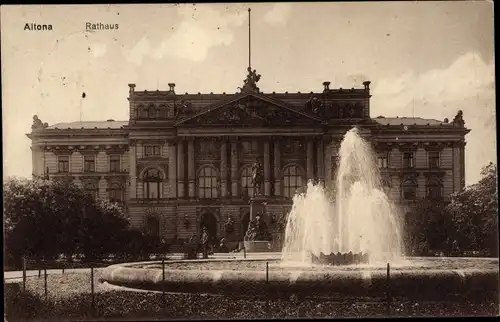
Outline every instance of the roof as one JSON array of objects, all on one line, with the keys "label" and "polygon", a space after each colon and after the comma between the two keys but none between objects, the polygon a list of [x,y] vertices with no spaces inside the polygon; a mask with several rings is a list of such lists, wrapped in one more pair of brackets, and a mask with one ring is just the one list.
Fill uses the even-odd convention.
[{"label": "roof", "polygon": [[452,126],[452,122],[448,123],[434,119],[426,119],[418,117],[376,117],[378,118],[371,118],[378,123],[384,125],[419,125],[423,126],[428,125],[437,125]]},{"label": "roof", "polygon": [[60,130],[67,129],[118,129],[122,128],[127,125],[128,125],[129,121],[119,121],[110,120],[106,121],[93,121],[73,122],[69,122],[57,123],[46,128],[47,129],[62,129]]}]

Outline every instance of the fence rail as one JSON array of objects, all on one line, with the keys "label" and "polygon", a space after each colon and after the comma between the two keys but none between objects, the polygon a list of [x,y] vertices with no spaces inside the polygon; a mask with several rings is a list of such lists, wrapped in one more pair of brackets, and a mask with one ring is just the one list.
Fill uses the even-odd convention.
[{"label": "fence rail", "polygon": [[[95,264],[102,264],[102,262],[89,262],[87,268],[90,272],[90,276],[91,308],[91,313],[93,316],[96,312],[96,303],[95,280],[94,272],[96,267]],[[391,317],[392,309],[392,303],[393,301],[391,293],[391,287],[390,264],[387,262],[386,294],[386,298],[376,302],[379,303],[384,301],[386,305],[386,315]],[[41,276],[41,272],[43,269],[44,287],[44,294],[46,300],[49,294],[48,289],[47,268],[39,268],[39,279]],[[22,287],[24,292],[26,291],[27,269],[26,270],[27,264],[30,260],[23,258]],[[162,282],[165,283],[166,274],[165,265],[165,258],[162,258],[161,262],[162,274]],[[163,286],[161,290],[162,294],[163,309],[167,308],[166,297],[166,292]],[[267,284],[269,281],[269,261],[266,261],[265,270]],[[32,263],[36,263],[37,262],[31,259]],[[62,270],[62,274],[64,274],[64,267]],[[269,299],[266,300],[268,306]]]}]

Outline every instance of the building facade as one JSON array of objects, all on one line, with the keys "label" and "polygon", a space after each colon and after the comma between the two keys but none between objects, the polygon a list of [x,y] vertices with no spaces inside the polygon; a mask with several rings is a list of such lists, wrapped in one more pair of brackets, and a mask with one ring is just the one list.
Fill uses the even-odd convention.
[{"label": "building facade", "polygon": [[180,94],[175,92],[175,84],[171,83],[167,91],[137,91],[134,84],[129,84],[129,120],[61,123],[50,126],[35,117],[31,133],[27,135],[32,141],[33,176],[48,176],[53,180],[71,180],[98,198],[121,202],[125,205],[132,225],[159,234],[168,240],[184,241],[200,233],[202,226],[207,226],[213,236],[223,237],[226,222],[232,217],[235,238],[242,240],[249,218],[249,198],[253,196],[252,165],[258,158],[263,166],[264,181],[262,193],[265,197],[265,218],[273,232],[277,218],[290,209],[295,191],[302,188],[308,180],[317,180],[329,187],[334,181],[337,152],[345,132],[356,125],[376,151],[384,185],[389,197],[405,211],[421,199],[447,200],[448,196],[465,186],[465,135],[470,131],[465,128],[462,112],[458,112],[452,121],[401,117],[396,118],[370,117],[370,81],[363,82],[363,88],[343,89],[330,89],[330,82],[324,82],[322,91],[307,93],[262,93],[257,86],[260,76],[250,69],[241,91],[234,94]]}]

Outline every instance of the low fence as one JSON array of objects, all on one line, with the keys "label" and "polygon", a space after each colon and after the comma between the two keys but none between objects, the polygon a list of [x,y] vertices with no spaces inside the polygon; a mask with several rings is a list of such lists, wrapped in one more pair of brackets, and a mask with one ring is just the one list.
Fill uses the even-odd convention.
[{"label": "low fence", "polygon": [[[48,274],[48,270],[54,271],[55,269],[50,269],[46,268],[52,263],[48,261],[41,261],[29,260],[25,258],[23,261],[22,280],[22,288],[23,292],[26,292],[27,277],[34,277],[43,278],[44,282],[44,296],[46,300],[49,295]],[[74,267],[70,268],[71,264],[75,264],[70,262],[65,262],[66,266],[61,268],[60,269],[60,274],[68,273],[68,270],[75,269],[80,270],[77,272],[90,272],[89,284],[90,296],[90,309],[93,316],[96,312],[96,288],[95,269],[104,267],[102,262],[88,262],[86,268],[78,267]],[[390,264],[387,262],[386,293],[386,297],[380,301],[385,302],[386,310],[385,314],[390,317],[392,313],[392,303],[393,301],[391,289],[392,285],[391,284]],[[35,263],[46,266],[38,269],[39,273],[40,274],[28,276],[27,273],[28,262],[32,267]],[[167,272],[165,258],[161,259],[162,278],[164,284]],[[166,291],[162,288],[161,292],[162,294],[162,300],[163,308],[167,308],[166,295]],[[266,284],[269,283],[269,261],[266,261]],[[266,301],[269,302],[269,297]]]}]

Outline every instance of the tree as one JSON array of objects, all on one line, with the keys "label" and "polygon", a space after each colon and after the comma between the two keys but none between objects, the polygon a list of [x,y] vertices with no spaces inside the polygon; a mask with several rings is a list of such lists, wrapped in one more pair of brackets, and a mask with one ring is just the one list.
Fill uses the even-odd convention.
[{"label": "tree", "polygon": [[6,261],[15,265],[19,265],[23,255],[28,255],[40,257],[54,257],[57,253],[58,243],[53,237],[53,233],[59,229],[53,225],[47,225],[47,222],[54,222],[54,215],[50,210],[49,206],[53,201],[53,197],[51,194],[51,182],[43,180],[20,180],[13,178],[8,180],[4,186],[4,224]]},{"label": "tree", "polygon": [[45,180],[24,180],[10,179],[4,186],[5,249],[7,260],[19,266],[22,256],[26,256],[49,259],[63,253],[69,256],[75,253],[83,253],[87,259],[93,259],[106,254],[122,251],[121,243],[129,232],[127,219],[122,208],[115,204],[97,201],[80,187],[72,183],[57,182]]},{"label": "tree", "polygon": [[451,243],[450,239],[451,233],[451,220],[446,208],[446,203],[428,200],[422,200],[417,203],[412,212],[408,213],[405,218],[404,231],[404,243],[409,253],[416,255],[428,255],[430,250],[450,251]]},{"label": "tree", "polygon": [[451,215],[455,232],[455,237],[461,250],[482,250],[498,257],[498,202],[497,179],[497,165],[491,162],[481,170],[482,179],[477,183],[469,186],[452,196],[448,209]]}]

